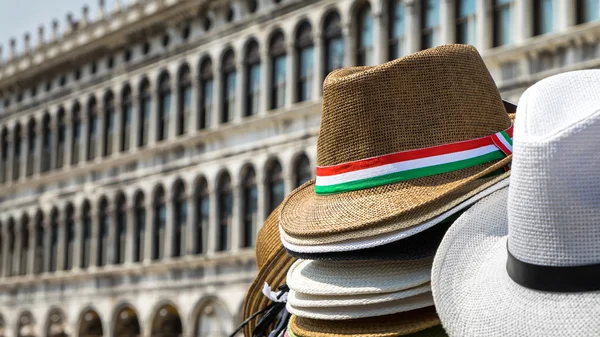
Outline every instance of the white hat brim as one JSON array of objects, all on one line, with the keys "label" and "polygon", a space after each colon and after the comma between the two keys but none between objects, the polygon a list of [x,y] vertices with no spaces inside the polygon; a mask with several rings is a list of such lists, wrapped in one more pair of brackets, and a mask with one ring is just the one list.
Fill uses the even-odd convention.
[{"label": "white hat brim", "polygon": [[286,234],[280,224],[279,226],[282,243],[286,249],[294,252],[311,254],[316,253],[327,253],[353,251],[377,247],[398,241],[422,232],[430,228],[443,221],[454,214],[464,209],[494,192],[509,185],[509,178],[506,178],[491,186],[485,189],[446,212],[425,223],[399,231],[371,237],[365,237],[355,240],[350,240],[337,243],[327,244],[307,244]]},{"label": "white hat brim", "polygon": [[304,294],[317,295],[345,295],[378,294],[402,291],[422,285],[430,281],[430,277],[432,258],[426,258],[417,260],[397,260],[387,261],[383,260],[367,261],[338,261],[334,263],[328,261],[306,260],[298,260],[289,268],[287,276],[287,283],[290,289]]},{"label": "white hat brim", "polygon": [[546,292],[528,289],[514,282],[506,273],[508,222],[507,187],[481,200],[457,219],[444,238],[435,257],[432,273],[432,290],[437,310],[444,327],[451,336],[471,337],[490,336],[536,336],[553,337],[576,336],[597,336],[600,331],[600,320],[598,316],[600,309],[600,291],[573,293]]},{"label": "white hat brim", "polygon": [[297,308],[335,308],[351,306],[356,306],[383,303],[410,297],[429,292],[431,292],[431,286],[429,282],[409,289],[397,292],[377,294],[346,295],[342,296],[326,295],[316,295],[306,294],[290,290],[288,294],[288,303]]},{"label": "white hat brim", "polygon": [[343,307],[311,308],[300,308],[294,307],[289,301],[286,307],[289,312],[299,317],[323,320],[339,320],[354,319],[370,317],[374,317],[415,310],[427,307],[433,306],[433,300],[431,292],[427,292],[415,296],[387,302],[381,303]]}]

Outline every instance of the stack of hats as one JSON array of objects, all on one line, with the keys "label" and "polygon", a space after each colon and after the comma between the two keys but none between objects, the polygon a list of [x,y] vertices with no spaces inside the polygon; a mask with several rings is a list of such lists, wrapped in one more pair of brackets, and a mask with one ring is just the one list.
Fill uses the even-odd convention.
[{"label": "stack of hats", "polygon": [[433,305],[430,280],[433,257],[446,231],[453,221],[472,204],[507,185],[512,151],[512,125],[496,87],[478,52],[471,46],[451,45],[429,49],[379,66],[342,69],[331,73],[324,82],[322,117],[317,147],[317,178],[294,190],[281,205],[279,223],[281,240],[290,255],[302,259],[295,262],[287,272],[288,297],[287,310],[292,313],[287,334],[295,337],[369,336],[446,336]]}]

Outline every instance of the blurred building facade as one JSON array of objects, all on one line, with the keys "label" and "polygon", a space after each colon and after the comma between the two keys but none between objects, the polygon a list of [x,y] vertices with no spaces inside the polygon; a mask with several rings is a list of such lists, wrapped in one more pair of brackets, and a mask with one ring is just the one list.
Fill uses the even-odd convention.
[{"label": "blurred building facade", "polygon": [[470,43],[480,50],[504,97],[515,102],[525,89],[539,79],[559,72],[599,66],[600,0],[419,0],[144,0],[116,1],[116,8],[105,8],[103,0],[95,10],[84,8],[80,16],[68,15],[64,24],[55,21],[47,34],[41,26],[35,40],[27,33],[19,44],[14,39],[0,56],[0,336],[129,336],[227,336],[239,322],[244,293],[256,272],[252,248],[260,225],[287,193],[313,177],[323,79],[331,70],[345,66],[378,64],[428,47],[448,43]]}]

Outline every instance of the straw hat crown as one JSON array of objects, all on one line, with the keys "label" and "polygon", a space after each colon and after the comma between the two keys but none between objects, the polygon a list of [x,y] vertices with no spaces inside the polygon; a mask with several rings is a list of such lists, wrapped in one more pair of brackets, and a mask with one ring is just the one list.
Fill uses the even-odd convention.
[{"label": "straw hat crown", "polygon": [[588,70],[561,74],[538,82],[523,94],[515,124],[514,161],[507,208],[509,229],[508,247],[511,254],[520,260],[528,263],[547,266],[576,266],[600,263],[600,252],[598,241],[600,234],[600,158],[597,154],[600,141],[600,97],[597,90],[600,85],[600,70]]},{"label": "straw hat crown", "polygon": [[448,45],[422,51],[378,66],[348,68],[335,71],[328,76],[324,83],[322,116],[317,148],[317,166],[335,165],[402,151],[424,148],[483,137],[508,128],[510,123],[494,82],[476,49],[466,45]]}]

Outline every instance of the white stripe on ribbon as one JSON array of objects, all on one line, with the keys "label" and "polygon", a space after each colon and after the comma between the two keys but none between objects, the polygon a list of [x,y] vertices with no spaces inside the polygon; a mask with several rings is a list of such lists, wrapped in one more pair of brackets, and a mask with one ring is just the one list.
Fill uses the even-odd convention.
[{"label": "white stripe on ribbon", "polygon": [[493,144],[478,148],[459,152],[451,153],[435,156],[411,160],[354,171],[328,176],[316,176],[316,185],[321,186],[329,186],[359,180],[410,170],[439,165],[473,158],[488,154],[499,150],[497,146]]},{"label": "white stripe on ribbon", "polygon": [[506,138],[502,133],[499,133],[497,134],[498,138],[503,145],[508,149],[509,149],[512,154],[513,148],[512,150],[512,145],[510,144]]}]

